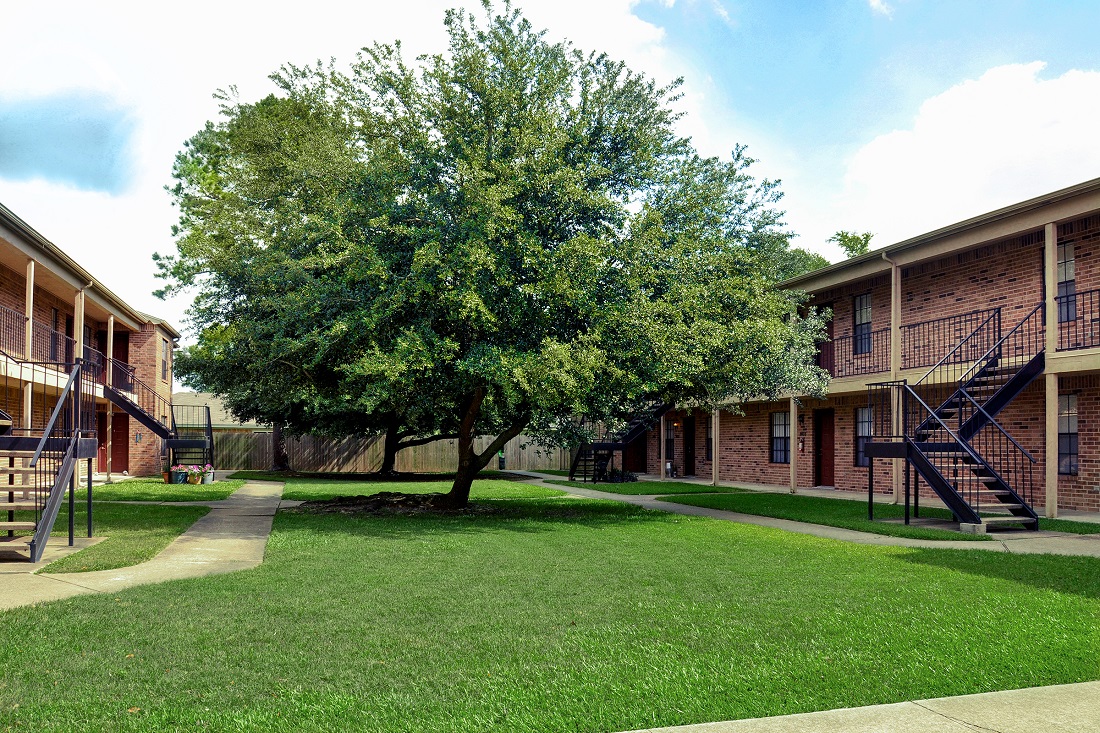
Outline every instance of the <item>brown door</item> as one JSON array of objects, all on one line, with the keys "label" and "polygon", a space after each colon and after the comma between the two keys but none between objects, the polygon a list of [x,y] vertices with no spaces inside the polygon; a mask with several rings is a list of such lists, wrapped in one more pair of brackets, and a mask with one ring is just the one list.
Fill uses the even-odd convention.
[{"label": "brown door", "polygon": [[636,473],[646,473],[648,470],[648,433],[643,433],[640,437],[629,443],[625,447],[623,451],[623,466],[624,470]]},{"label": "brown door", "polygon": [[[122,473],[128,471],[129,420],[128,415],[121,413],[114,413],[112,424],[112,473]],[[107,467],[104,463],[103,470]]]},{"label": "brown door", "polygon": [[834,410],[830,409],[814,410],[815,485],[822,486],[835,486],[834,466],[835,462],[835,443]]},{"label": "brown door", "polygon": [[[827,371],[831,375],[835,375],[835,348],[833,343],[834,333],[834,322],[831,317],[826,324],[826,340],[819,345],[818,362],[818,366]],[[823,309],[827,308],[831,309],[833,304],[826,304],[819,307]]]},{"label": "brown door", "polygon": [[695,427],[695,417],[692,414],[684,419],[684,476],[694,476],[696,472],[695,461],[696,434]]}]

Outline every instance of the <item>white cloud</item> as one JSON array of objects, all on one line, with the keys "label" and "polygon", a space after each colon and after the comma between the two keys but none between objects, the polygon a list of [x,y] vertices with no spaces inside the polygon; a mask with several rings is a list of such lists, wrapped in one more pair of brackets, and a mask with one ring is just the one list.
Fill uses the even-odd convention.
[{"label": "white cloud", "polygon": [[884,1],[886,0],[868,0],[871,10],[875,13],[888,17],[892,16],[893,8]]},{"label": "white cloud", "polygon": [[[1072,70],[1050,80],[1041,78],[1044,62],[993,67],[977,79],[965,81],[923,102],[910,127],[881,135],[864,145],[848,160],[842,186],[837,193],[818,188],[818,207],[798,223],[806,244],[821,242],[839,228],[876,232],[874,246],[885,245],[1007,205],[1100,176],[1100,146],[1096,141],[1096,120],[1100,118],[1100,72]],[[825,254],[837,260],[839,251]]]}]

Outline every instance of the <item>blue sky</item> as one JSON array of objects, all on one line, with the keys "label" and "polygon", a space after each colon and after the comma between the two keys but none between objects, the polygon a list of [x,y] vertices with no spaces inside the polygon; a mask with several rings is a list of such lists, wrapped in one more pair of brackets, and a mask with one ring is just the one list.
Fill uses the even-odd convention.
[{"label": "blue sky", "polygon": [[[801,245],[839,259],[827,238],[839,228],[874,232],[876,247],[1062,187],[1100,176],[1100,149],[1095,131],[1100,114],[1100,57],[1091,31],[1100,26],[1100,2],[841,0],[810,2],[706,0],[528,0],[519,4],[535,25],[586,50],[604,51],[662,82],[685,77],[682,130],[707,154],[727,155],[736,144],[747,144],[758,176],[782,179],[787,220]],[[305,63],[332,56],[344,64],[362,45],[401,38],[410,56],[444,49],[443,12],[456,0],[342,1],[227,3],[222,0],[194,0],[185,7],[116,0],[94,3],[60,0],[5,9],[5,25],[14,29],[0,49],[0,199],[136,306],[181,324],[187,300],[154,301],[151,252],[172,252],[170,228],[176,216],[162,187],[169,182],[172,159],[182,142],[217,114],[212,92],[235,83],[246,100],[272,91],[266,75],[284,62]]]}]

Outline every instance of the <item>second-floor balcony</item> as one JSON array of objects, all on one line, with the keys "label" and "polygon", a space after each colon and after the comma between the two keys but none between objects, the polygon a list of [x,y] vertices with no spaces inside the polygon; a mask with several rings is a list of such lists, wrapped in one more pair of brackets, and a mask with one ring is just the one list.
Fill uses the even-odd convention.
[{"label": "second-floor balcony", "polygon": [[890,333],[888,328],[877,331],[837,338],[821,344],[817,364],[835,378],[842,378],[884,372],[890,370]]},{"label": "second-floor balcony", "polygon": [[1072,350],[1096,347],[1100,346],[1100,290],[1090,290],[1056,297],[1059,329],[1058,336],[1058,350]]},{"label": "second-floor balcony", "polygon": [[[32,322],[30,349],[27,348],[26,317],[24,313],[0,305],[0,350],[9,357],[42,369],[51,369],[58,372],[68,371],[65,366],[75,364],[76,340],[37,321]],[[82,348],[81,356],[94,381],[103,385],[106,378],[107,358],[102,352],[86,344]]]}]

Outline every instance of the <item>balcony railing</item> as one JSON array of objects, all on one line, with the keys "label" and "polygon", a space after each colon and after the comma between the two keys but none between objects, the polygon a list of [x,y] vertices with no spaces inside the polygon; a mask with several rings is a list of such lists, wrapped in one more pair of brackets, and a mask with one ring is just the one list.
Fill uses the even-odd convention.
[{"label": "balcony railing", "polygon": [[32,331],[32,345],[30,359],[37,362],[52,362],[73,363],[76,343],[74,339],[50,328],[41,322],[34,321]]},{"label": "balcony railing", "polygon": [[888,371],[890,367],[890,336],[889,329],[882,329],[861,337],[845,336],[821,344],[818,365],[835,378],[840,378]]},{"label": "balcony railing", "polygon": [[[905,369],[933,366],[950,353],[952,363],[967,363],[986,352],[1000,337],[1000,320],[997,316],[999,309],[987,309],[901,326],[902,349],[900,366]],[[967,343],[961,348],[956,348],[966,339]]]},{"label": "balcony railing", "polygon": [[1073,350],[1100,346],[1100,290],[1092,290],[1056,297],[1059,325],[1058,350]]},{"label": "balcony railing", "polygon": [[25,353],[25,346],[26,334],[25,330],[26,318],[25,314],[0,305],[0,348],[6,353],[13,356],[22,357]]}]

